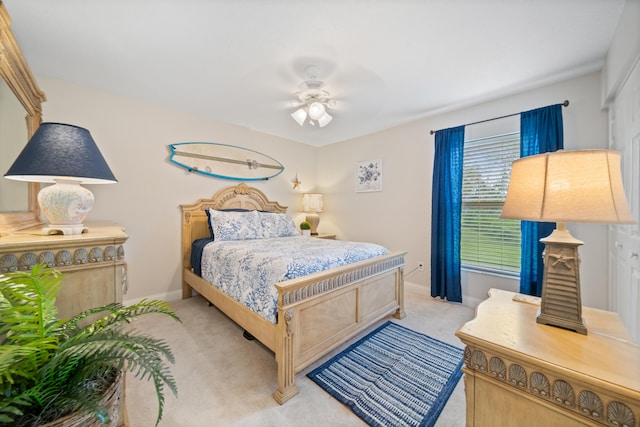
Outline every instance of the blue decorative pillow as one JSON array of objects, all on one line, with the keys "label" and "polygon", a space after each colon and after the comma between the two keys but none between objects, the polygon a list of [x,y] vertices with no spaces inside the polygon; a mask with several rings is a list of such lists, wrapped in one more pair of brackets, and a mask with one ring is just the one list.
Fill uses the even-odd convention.
[{"label": "blue decorative pillow", "polygon": [[262,227],[258,212],[254,211],[221,211],[210,209],[208,213],[210,226],[215,240],[218,241],[255,239],[262,237]]},{"label": "blue decorative pillow", "polygon": [[266,238],[285,237],[299,235],[299,233],[291,217],[284,213],[273,213],[261,212],[259,214],[261,225],[262,233],[261,237]]},{"label": "blue decorative pillow", "polygon": [[[206,209],[205,212],[207,216],[207,221],[210,233],[211,240],[215,238],[214,232],[212,227],[211,216],[210,211],[214,209]],[[218,211],[235,212],[247,212],[250,210],[246,209],[234,208],[231,208],[227,209],[222,209]]]}]

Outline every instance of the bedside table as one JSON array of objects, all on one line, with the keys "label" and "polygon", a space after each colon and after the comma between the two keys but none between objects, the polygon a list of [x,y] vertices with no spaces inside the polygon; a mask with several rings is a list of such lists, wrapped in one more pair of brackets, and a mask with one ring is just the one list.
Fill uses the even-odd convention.
[{"label": "bedside table", "polygon": [[522,300],[513,292],[491,289],[488,298],[477,307],[476,317],[459,328],[455,335],[467,346],[464,352],[464,386],[466,397],[466,425],[471,426],[582,426],[611,425],[636,425],[640,415],[640,348],[630,341],[631,337],[617,313],[583,307],[582,314],[589,328],[588,336],[535,322],[539,306],[539,298]]},{"label": "bedside table", "polygon": [[325,239],[336,239],[336,234],[318,233],[320,234],[315,235],[311,235],[311,237]]}]

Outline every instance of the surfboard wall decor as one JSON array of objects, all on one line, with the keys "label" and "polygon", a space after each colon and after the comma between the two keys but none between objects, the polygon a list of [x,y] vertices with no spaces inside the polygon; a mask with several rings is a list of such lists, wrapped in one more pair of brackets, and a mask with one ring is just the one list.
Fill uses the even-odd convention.
[{"label": "surfboard wall decor", "polygon": [[253,150],[235,146],[217,143],[191,142],[185,142],[168,145],[171,151],[170,161],[192,172],[224,179],[241,180],[267,180],[276,176],[284,171],[284,166],[279,162],[271,157]]}]

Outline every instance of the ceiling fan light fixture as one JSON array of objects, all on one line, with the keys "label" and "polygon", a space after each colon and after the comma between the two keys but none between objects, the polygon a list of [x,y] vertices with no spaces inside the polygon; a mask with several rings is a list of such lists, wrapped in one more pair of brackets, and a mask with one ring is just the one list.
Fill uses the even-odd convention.
[{"label": "ceiling fan light fixture", "polygon": [[324,89],[324,83],[317,79],[317,70],[315,66],[310,66],[305,69],[308,80],[299,85],[300,91],[295,94],[297,98],[296,104],[298,109],[290,116],[302,127],[306,121],[312,126],[324,127],[332,121],[332,117],[327,112],[328,108],[333,108],[335,103],[328,91]]},{"label": "ceiling fan light fixture", "polygon": [[325,114],[317,120],[320,127],[323,127],[330,123],[332,119],[332,116],[325,112]]},{"label": "ceiling fan light fixture", "polygon": [[326,113],[326,109],[325,105],[319,102],[315,101],[309,105],[308,112],[309,117],[314,120],[318,120],[323,117]]},{"label": "ceiling fan light fixture", "polygon": [[300,108],[291,114],[292,118],[302,127],[307,117],[307,112],[303,109],[305,108]]}]

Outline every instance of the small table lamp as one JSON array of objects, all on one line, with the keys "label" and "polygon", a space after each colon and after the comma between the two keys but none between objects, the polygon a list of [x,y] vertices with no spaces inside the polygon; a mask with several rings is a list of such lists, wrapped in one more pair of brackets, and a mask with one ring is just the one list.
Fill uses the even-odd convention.
[{"label": "small table lamp", "polygon": [[582,150],[578,151],[560,151],[525,157],[513,162],[510,181],[501,217],[542,222],[557,222],[556,229],[547,237],[540,240],[546,245],[543,253],[544,270],[540,312],[537,318],[538,323],[561,327],[583,334],[588,334],[581,315],[582,309],[580,287],[578,247],[584,243],[574,238],[566,228],[566,222],[609,223],[631,224],[636,222],[628,208],[622,182],[619,153],[611,150]]},{"label": "small table lamp", "polygon": [[38,202],[42,212],[49,222],[49,226],[44,229],[44,234],[80,234],[88,229],[81,224],[93,205],[94,197],[90,191],[80,186],[81,183],[90,184],[104,184],[117,182],[87,129],[71,125],[58,123],[42,123],[5,175],[7,179],[55,184],[42,188],[38,194]]},{"label": "small table lamp", "polygon": [[303,195],[303,207],[304,211],[310,214],[306,216],[306,220],[311,224],[311,235],[317,235],[317,229],[319,222],[319,217],[318,212],[323,212],[323,195],[315,193],[308,193]]}]

